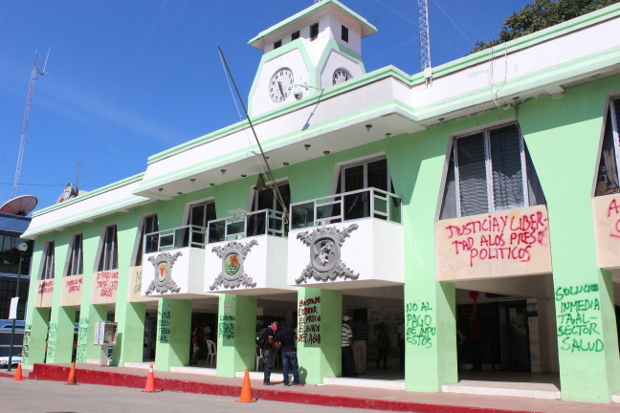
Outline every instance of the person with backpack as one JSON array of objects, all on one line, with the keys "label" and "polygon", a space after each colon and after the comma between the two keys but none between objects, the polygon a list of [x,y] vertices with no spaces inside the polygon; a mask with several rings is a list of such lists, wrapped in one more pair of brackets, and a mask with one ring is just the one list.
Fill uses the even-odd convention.
[{"label": "person with backpack", "polygon": [[278,322],[274,321],[272,323],[260,331],[256,340],[256,343],[261,350],[263,356],[264,376],[263,385],[273,385],[270,380],[272,370],[274,362],[274,355],[276,346],[276,342],[274,340],[278,326]]}]

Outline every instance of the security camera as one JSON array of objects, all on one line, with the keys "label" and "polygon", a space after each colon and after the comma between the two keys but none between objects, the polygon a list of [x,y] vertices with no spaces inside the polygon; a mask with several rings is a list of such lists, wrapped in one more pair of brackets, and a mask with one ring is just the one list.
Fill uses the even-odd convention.
[{"label": "security camera", "polygon": [[303,97],[303,91],[301,87],[297,86],[294,90],[294,96],[296,100],[301,100]]}]

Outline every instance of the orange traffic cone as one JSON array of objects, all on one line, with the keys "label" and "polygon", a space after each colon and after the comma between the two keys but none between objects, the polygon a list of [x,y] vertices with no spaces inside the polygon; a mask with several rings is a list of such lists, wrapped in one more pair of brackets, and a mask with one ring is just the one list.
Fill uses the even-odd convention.
[{"label": "orange traffic cone", "polygon": [[71,369],[69,374],[67,383],[64,384],[68,385],[77,385],[76,379],[76,375],[75,362],[72,362],[72,364]]},{"label": "orange traffic cone", "polygon": [[240,399],[235,401],[237,402],[248,403],[255,402],[257,401],[252,399],[252,394],[249,376],[249,371],[250,370],[246,369],[241,392]]},{"label": "orange traffic cone", "polygon": [[146,383],[145,388],[142,392],[160,392],[157,390],[155,390],[155,379],[153,369],[153,365],[150,365]]},{"label": "orange traffic cone", "polygon": [[22,365],[20,360],[14,376],[13,381],[23,381],[22,372]]}]

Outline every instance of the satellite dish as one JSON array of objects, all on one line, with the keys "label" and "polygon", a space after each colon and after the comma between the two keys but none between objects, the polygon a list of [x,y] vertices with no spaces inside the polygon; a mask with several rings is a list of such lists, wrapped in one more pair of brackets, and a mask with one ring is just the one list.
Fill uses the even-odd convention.
[{"label": "satellite dish", "polygon": [[71,182],[67,183],[63,192],[60,196],[57,201],[57,203],[61,203],[67,200],[76,196],[77,196],[78,192],[77,190],[73,188],[72,184],[70,183]]},{"label": "satellite dish", "polygon": [[15,197],[4,203],[0,208],[0,212],[15,215],[25,216],[29,214],[38,205],[38,200],[35,196],[31,195],[24,195]]}]

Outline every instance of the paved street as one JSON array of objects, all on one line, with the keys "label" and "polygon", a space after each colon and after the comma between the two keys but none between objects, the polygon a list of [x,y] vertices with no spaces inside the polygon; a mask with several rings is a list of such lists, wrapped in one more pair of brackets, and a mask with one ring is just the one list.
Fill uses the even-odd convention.
[{"label": "paved street", "polygon": [[74,386],[68,386],[61,382],[49,381],[28,380],[15,382],[8,378],[0,378],[0,412],[5,413],[27,412],[32,413],[106,413],[181,412],[185,413],[224,412],[284,412],[307,413],[337,413],[370,412],[366,410],[264,401],[260,400],[256,403],[236,403],[236,397],[230,397],[171,392],[149,393],[142,393],[140,389],[97,385],[81,384]]}]

